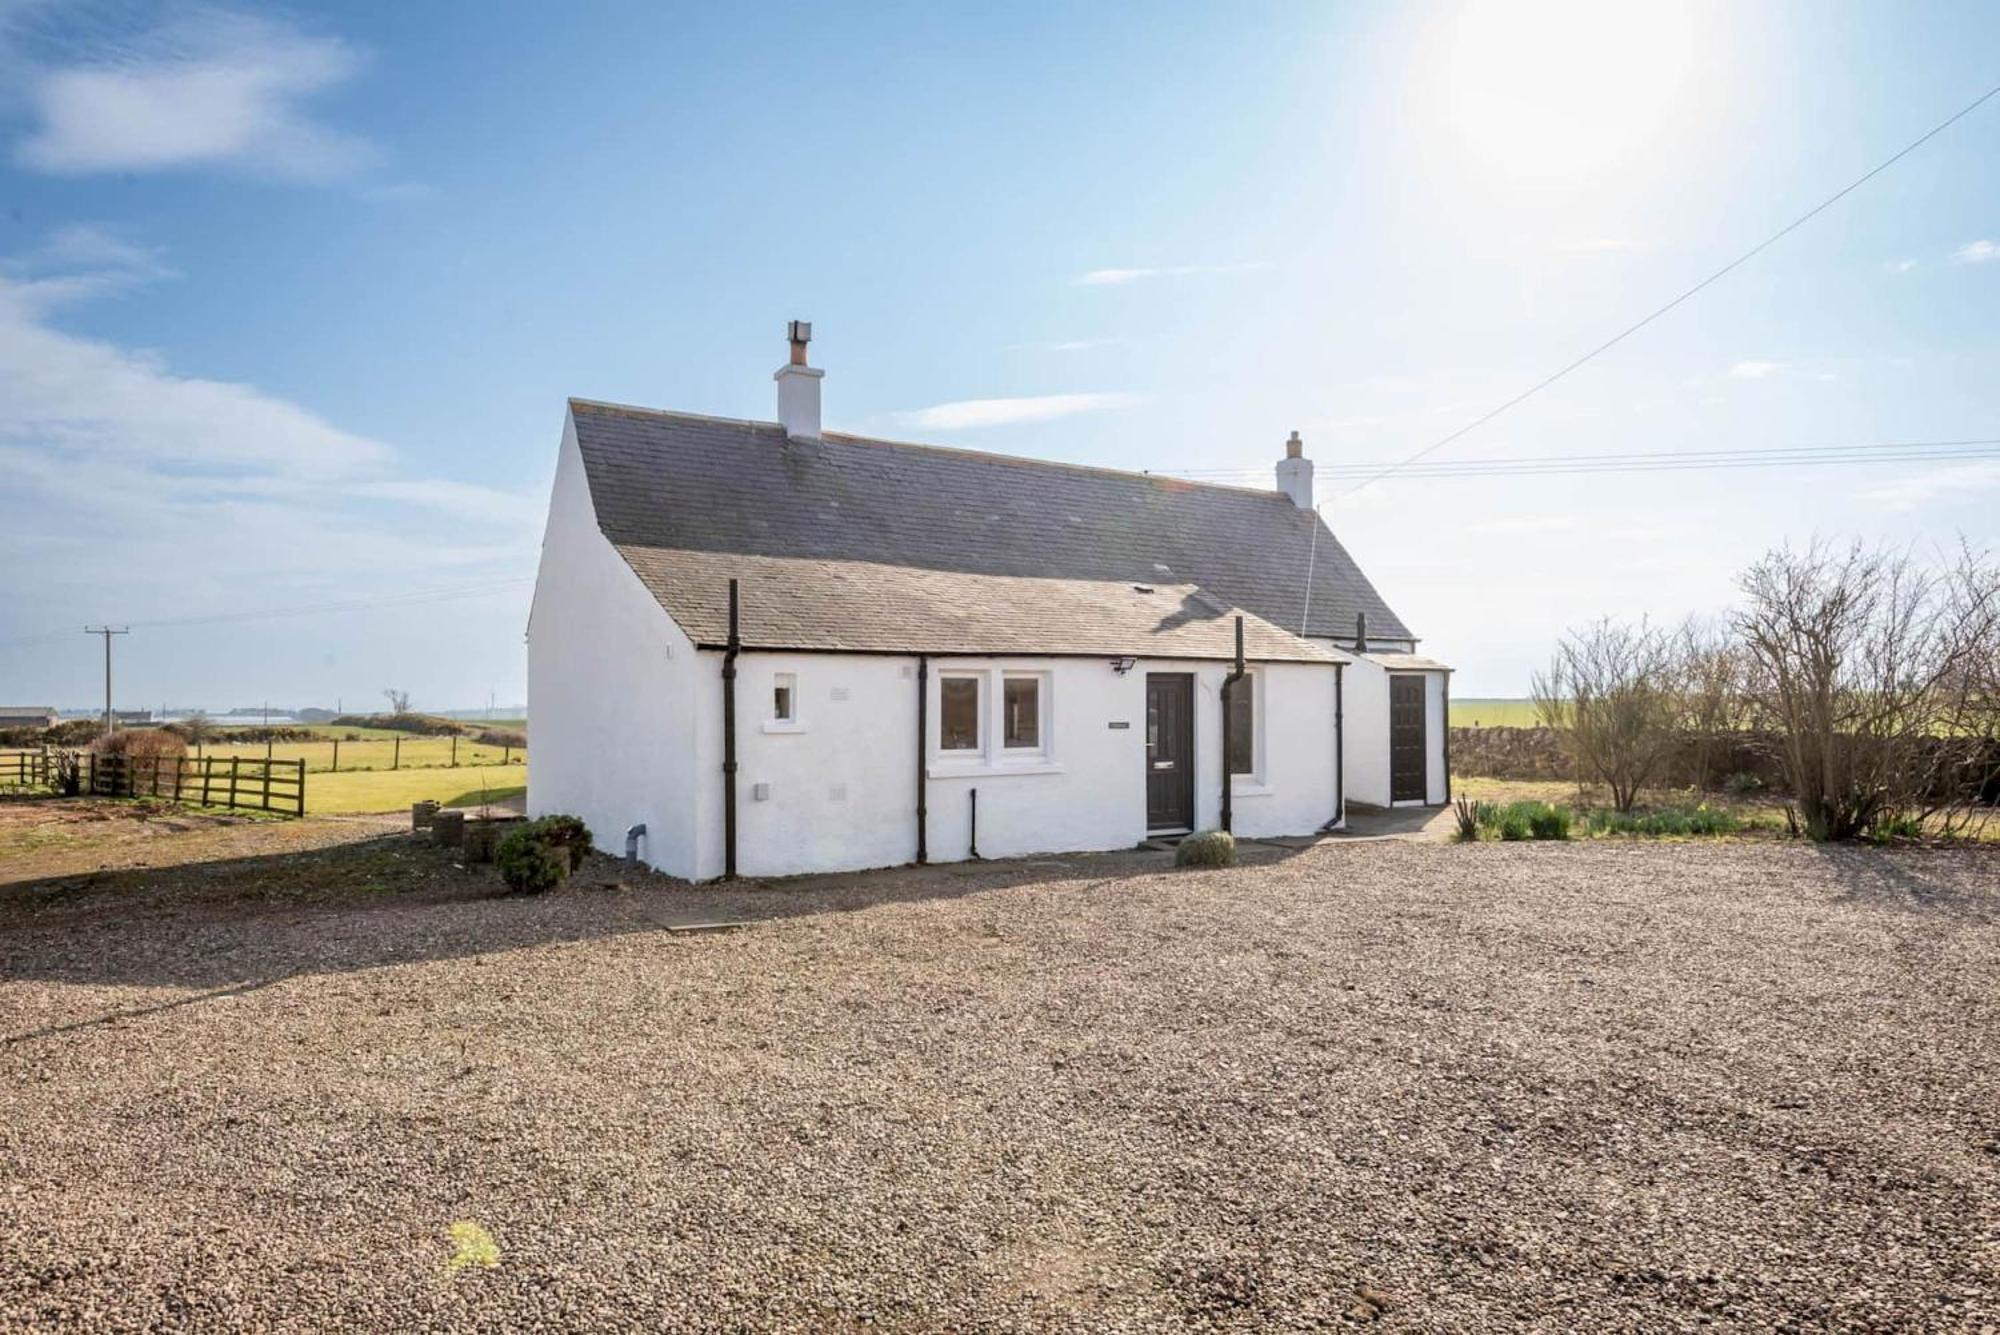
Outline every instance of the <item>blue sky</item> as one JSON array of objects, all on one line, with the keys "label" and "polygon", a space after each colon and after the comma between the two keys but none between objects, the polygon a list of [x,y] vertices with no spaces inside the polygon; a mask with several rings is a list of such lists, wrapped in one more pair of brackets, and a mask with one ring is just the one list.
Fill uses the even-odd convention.
[{"label": "blue sky", "polygon": [[[2000,79],[2000,14],[1985,4],[1118,6],[937,7],[358,4],[271,8],[0,1],[0,615],[0,698],[87,705],[101,690],[86,620],[137,623],[120,647],[122,704],[371,701],[392,685],[432,708],[522,699],[526,597],[565,395],[768,419],[786,319],[813,319],[829,427],[1123,467],[1267,470],[1294,428],[1320,463],[1386,462],[1421,448],[1551,372],[1796,216]],[[1471,458],[2000,437],[2000,98],[1681,309],[1436,457]],[[1920,545],[2000,536],[2000,462],[1800,470],[1384,481],[1353,495],[1323,484],[1329,522],[1468,694],[1520,694],[1559,630],[1605,611],[1668,617],[1727,605],[1733,573],[1767,546],[1824,533]],[[218,619],[328,603],[316,616]]]}]

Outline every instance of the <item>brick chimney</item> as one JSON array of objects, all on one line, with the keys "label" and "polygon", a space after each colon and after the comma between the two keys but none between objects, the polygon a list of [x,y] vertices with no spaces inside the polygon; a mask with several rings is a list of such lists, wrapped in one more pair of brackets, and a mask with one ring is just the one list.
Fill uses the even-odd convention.
[{"label": "brick chimney", "polygon": [[1276,488],[1289,497],[1298,508],[1310,510],[1314,507],[1313,495],[1314,465],[1303,454],[1303,443],[1298,432],[1293,430],[1285,444],[1286,455],[1276,466]]},{"label": "brick chimney", "polygon": [[790,350],[789,362],[773,374],[777,383],[778,419],[790,439],[817,440],[821,437],[821,381],[825,371],[807,366],[807,346],[811,337],[811,325],[808,321],[792,320],[788,327]]}]

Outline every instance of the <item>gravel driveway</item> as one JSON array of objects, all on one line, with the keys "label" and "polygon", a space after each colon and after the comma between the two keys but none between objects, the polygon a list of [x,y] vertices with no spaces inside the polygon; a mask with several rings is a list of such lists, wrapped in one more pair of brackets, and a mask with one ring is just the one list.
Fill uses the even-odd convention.
[{"label": "gravel driveway", "polygon": [[[2000,861],[1983,853],[1820,850],[1786,844],[1331,844],[1230,872],[1176,873],[1133,855],[888,873],[720,892],[584,878],[543,899],[493,898],[430,850],[356,831],[330,850],[0,888],[0,1328],[520,1328],[1263,1329],[1370,1323],[1402,1329],[1770,1327],[1981,1331],[2000,1322]],[[491,1231],[500,1264],[449,1270],[448,1227],[465,1220]],[[670,934],[665,923],[755,917],[727,934]]]}]

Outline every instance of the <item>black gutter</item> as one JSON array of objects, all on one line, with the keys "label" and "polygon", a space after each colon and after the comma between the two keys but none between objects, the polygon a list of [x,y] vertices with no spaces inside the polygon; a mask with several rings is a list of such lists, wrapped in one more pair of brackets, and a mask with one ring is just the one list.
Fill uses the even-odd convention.
[{"label": "black gutter", "polygon": [[737,784],[735,705],[736,661],[740,652],[738,580],[732,578],[729,583],[728,636],[722,669],[723,705],[723,749],[725,848],[725,879],[735,880],[737,873]]},{"label": "black gutter", "polygon": [[[1120,653],[1034,650],[961,652],[945,650],[889,649],[854,649],[739,642],[738,648],[746,651],[779,654],[908,658],[922,654],[949,659],[1017,660],[1027,658],[1110,660],[1131,657],[1143,662],[1235,663],[1235,656],[1179,653],[1161,654],[1126,651]],[[1284,658],[1245,655],[1242,661],[1249,665],[1283,663],[1332,666],[1337,661],[1331,658],[1301,657]],[[694,647],[701,651],[719,651],[729,648],[727,642],[695,642]],[[1434,671],[1443,669],[1408,669]]]},{"label": "black gutter", "polygon": [[1222,711],[1222,786],[1221,829],[1227,833],[1233,830],[1233,784],[1231,754],[1232,733],[1231,702],[1234,688],[1246,676],[1242,649],[1243,641],[1243,620],[1239,614],[1235,620],[1235,658],[1232,672],[1223,680],[1220,691]]},{"label": "black gutter", "polygon": [[927,862],[927,706],[928,656],[919,654],[917,675],[918,691],[916,758],[916,863],[921,866]]}]

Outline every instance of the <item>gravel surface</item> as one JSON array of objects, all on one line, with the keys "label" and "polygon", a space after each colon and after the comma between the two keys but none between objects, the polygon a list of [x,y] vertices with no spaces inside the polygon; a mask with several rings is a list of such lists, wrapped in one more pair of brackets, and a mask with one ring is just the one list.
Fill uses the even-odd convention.
[{"label": "gravel surface", "polygon": [[[712,892],[650,880],[613,886],[604,862],[546,898],[504,898],[430,848],[351,826],[332,848],[0,888],[0,1326],[102,1330],[182,1328],[1271,1329],[1371,1323],[1407,1329],[1994,1329],[2000,1315],[2000,856],[1974,852],[1822,850],[1787,844],[1328,844],[1227,871],[1178,872],[1136,855],[893,872]],[[468,1221],[490,1233],[499,1263],[464,1262]],[[668,924],[754,918],[727,934],[673,933]]]}]

